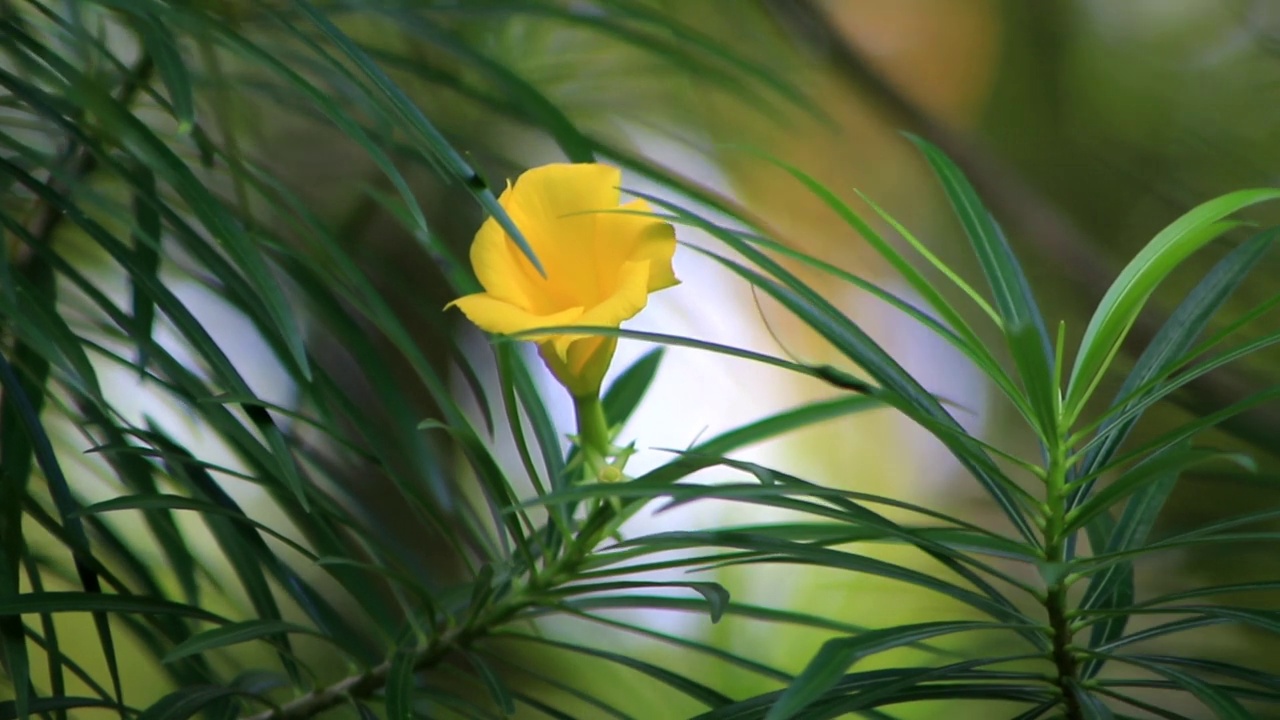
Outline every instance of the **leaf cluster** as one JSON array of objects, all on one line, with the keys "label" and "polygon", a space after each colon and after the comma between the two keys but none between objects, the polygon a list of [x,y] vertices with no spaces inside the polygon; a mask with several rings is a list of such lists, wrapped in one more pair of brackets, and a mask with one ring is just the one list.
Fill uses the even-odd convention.
[{"label": "leaf cluster", "polygon": [[[571,161],[610,160],[750,226],[730,202],[666,172],[641,154],[578,125],[539,87],[484,51],[477,27],[534,20],[586,31],[656,56],[731,93],[804,107],[805,99],[760,65],[644,3],[472,2],[25,2],[0,3],[0,182],[4,248],[0,255],[0,656],[12,699],[0,703],[0,718],[61,717],[105,709],[126,718],[306,718],[337,709],[362,717],[644,717],[644,698],[620,699],[546,660],[560,656],[634,672],[709,718],[887,717],[893,706],[931,701],[998,701],[1021,717],[1184,717],[1184,694],[1224,719],[1276,702],[1280,679],[1258,668],[1150,648],[1152,641],[1220,623],[1274,631],[1280,619],[1266,608],[1209,601],[1278,589],[1271,580],[1144,595],[1136,571],[1143,558],[1183,547],[1274,541],[1272,507],[1161,538],[1154,525],[1180,474],[1204,464],[1248,459],[1191,443],[1203,430],[1276,395],[1274,388],[1133,447],[1125,443],[1140,418],[1183,384],[1274,342],[1275,334],[1231,347],[1232,333],[1269,310],[1269,304],[1214,329],[1209,323],[1270,246],[1271,229],[1242,242],[1204,278],[1124,377],[1113,370],[1117,349],[1159,282],[1195,250],[1238,226],[1233,216],[1280,193],[1242,190],[1207,202],[1170,225],[1125,269],[1098,308],[1069,364],[1063,331],[1053,336],[1007,240],[956,166],[926,141],[913,138],[939,178],[988,281],[986,293],[969,285],[870,199],[870,221],[798,168],[784,166],[898,270],[922,306],[753,231],[727,228],[666,197],[645,196],[672,221],[710,233],[724,250],[699,250],[819,332],[863,377],[682,337],[622,331],[617,335],[786,367],[849,391],[706,438],[646,474],[619,485],[574,485],[573,461],[523,354],[508,341],[477,358],[435,309],[408,314],[372,276],[346,234],[375,211],[395,219],[415,244],[431,286],[453,296],[475,285],[418,193],[417,173],[440,177],[529,248],[430,98],[433,92],[546,134]],[[815,424],[873,410],[903,412],[939,439],[1000,512],[997,529],[886,496],[827,488],[781,470],[733,459],[735,450]],[[1035,461],[966,432],[942,402],[780,257],[864,290],[946,340],[980,369],[1036,439]],[[966,617],[874,629],[732,599],[723,587],[692,572],[780,563],[883,578],[960,604]],[[237,113],[289,112],[337,132],[372,170],[364,203],[336,223],[248,141]],[[833,636],[796,675],[753,657],[627,619],[637,608],[818,630]],[[734,698],[712,681],[606,645],[544,634],[549,617],[640,636],[750,677],[761,691]],[[802,521],[618,537],[637,512],[711,500],[776,508]],[[608,421],[622,426],[644,398],[664,355],[658,348],[621,375],[603,398]],[[262,346],[248,362],[209,312],[211,296]],[[865,554],[867,543],[907,546],[943,570],[928,572]],[[860,662],[903,648],[924,649],[935,662],[865,670]],[[394,504],[409,529],[381,522],[363,484]],[[941,651],[936,641],[963,633],[984,639],[969,656]],[[128,678],[140,662],[167,688],[148,698]],[[688,479],[707,468],[733,479],[709,486]],[[1112,402],[1096,400],[1105,377],[1121,382]],[[518,449],[515,472],[496,450],[500,440]],[[973,307],[951,304],[939,282],[950,283]],[[394,27],[414,52],[377,39]],[[903,235],[911,254],[884,238],[877,225]],[[85,619],[89,641],[71,634],[70,618]],[[268,392],[254,367],[279,371]]]}]

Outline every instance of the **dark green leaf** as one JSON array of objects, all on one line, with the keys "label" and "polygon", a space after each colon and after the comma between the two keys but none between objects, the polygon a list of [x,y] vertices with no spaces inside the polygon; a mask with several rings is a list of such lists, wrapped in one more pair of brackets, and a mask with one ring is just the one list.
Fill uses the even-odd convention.
[{"label": "dark green leaf", "polygon": [[289,622],[277,620],[249,620],[220,626],[194,635],[173,648],[162,658],[163,662],[170,663],[189,656],[241,643],[262,639],[271,641],[286,633],[300,633],[320,636],[315,630]]},{"label": "dark green leaf", "polygon": [[653,581],[615,581],[617,582],[574,584],[557,590],[555,594],[569,597],[585,593],[610,592],[622,590],[634,590],[648,588],[685,588],[693,590],[703,596],[706,600],[711,621],[714,623],[719,621],[730,601],[729,593],[722,585],[712,582],[673,581],[669,582]]},{"label": "dark green leaf", "polygon": [[213,705],[231,700],[244,695],[242,692],[225,687],[207,685],[181,688],[168,694],[138,716],[138,720],[185,720]]},{"label": "dark green leaf", "polygon": [[1161,663],[1150,662],[1136,656],[1118,656],[1117,661],[1138,666],[1164,677],[1194,696],[1220,720],[1253,720],[1256,716],[1247,710],[1229,694],[1209,683],[1190,674]]},{"label": "dark green leaf", "polygon": [[1051,343],[1044,321],[1024,273],[1003,234],[958,166],[936,147],[918,136],[907,136],[920,149],[938,177],[980,262],[985,276],[992,290],[1003,326],[1003,331],[1020,374],[1042,438],[1051,438],[1057,424],[1057,397]]},{"label": "dark green leaf", "polygon": [[611,662],[637,671],[711,708],[732,703],[729,698],[712,688],[678,673],[628,655],[511,631],[503,631],[498,636],[514,638],[570,652]]},{"label": "dark green leaf", "polygon": [[628,420],[646,394],[658,370],[666,349],[659,347],[646,353],[620,374],[610,385],[603,395],[602,402],[608,424],[612,427],[621,426]]},{"label": "dark green leaf", "polygon": [[515,705],[511,692],[501,678],[489,665],[483,658],[472,652],[465,652],[464,654],[468,662],[476,672],[490,697],[507,717],[515,713]]},{"label": "dark green leaf", "polygon": [[[1216,313],[1234,293],[1270,247],[1280,229],[1271,229],[1258,234],[1228,253],[1196,286],[1178,306],[1153,338],[1126,377],[1113,402],[1113,408],[1120,410],[1141,399],[1145,393],[1138,392],[1140,388],[1170,373],[1175,362],[1188,352]],[[1072,480],[1092,476],[1109,463],[1137,421],[1137,415],[1119,421],[1113,411],[1096,431],[1094,443],[1083,460],[1073,470]],[[1087,486],[1073,494],[1072,505],[1078,504],[1089,494]]]},{"label": "dark green leaf", "polygon": [[132,13],[132,24],[140,37],[144,49],[153,59],[168,92],[179,133],[190,133],[195,121],[195,105],[191,79],[175,38],[174,29],[165,27],[154,14],[143,12]]},{"label": "dark green leaf", "polygon": [[137,613],[184,616],[217,623],[226,623],[225,619],[201,608],[152,597],[133,595],[113,595],[94,592],[52,591],[40,593],[27,593],[11,598],[0,599],[0,617],[27,614],[76,612],[107,613]]},{"label": "dark green leaf", "polygon": [[869,631],[852,637],[832,639],[826,642],[797,678],[775,701],[765,716],[765,720],[786,720],[800,716],[801,711],[831,691],[854,664],[870,656],[939,636],[979,630],[1007,629],[1011,626],[982,622],[957,621],[922,623]]},{"label": "dark green leaf", "polygon": [[[295,5],[347,58],[376,89],[376,94],[388,102],[392,111],[403,121],[445,172],[463,181],[467,188],[503,228],[539,273],[545,275],[545,271],[536,255],[520,230],[506,213],[485,183],[418,107],[369,56],[310,2],[299,0]],[[286,28],[293,24],[285,19]]]},{"label": "dark green leaf", "polygon": [[[117,710],[122,709],[116,703],[98,698],[66,696],[54,697],[32,698],[27,706],[28,712],[39,713],[63,712],[69,710],[98,708],[102,709]],[[0,701],[0,720],[21,720],[25,716],[20,713],[15,700]]]},{"label": "dark green leaf", "polygon": [[387,720],[414,720],[414,706],[415,676],[414,663],[416,655],[411,646],[399,646],[392,654],[388,671],[384,697]]}]

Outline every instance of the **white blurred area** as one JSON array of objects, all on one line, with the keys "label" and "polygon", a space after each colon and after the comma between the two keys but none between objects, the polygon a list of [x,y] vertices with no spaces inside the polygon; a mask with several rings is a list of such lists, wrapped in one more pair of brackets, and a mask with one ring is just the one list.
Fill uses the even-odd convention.
[{"label": "white blurred area", "polygon": [[[162,386],[141,377],[136,370],[91,354],[102,391],[124,422],[141,429],[154,426],[197,458],[226,470],[212,472],[219,485],[251,517],[288,533],[290,525],[258,484],[249,479],[250,470],[193,409],[174,399]],[[160,280],[186,307],[215,342],[256,397],[269,404],[292,408],[296,402],[296,385],[250,320],[212,289],[179,268],[170,259],[161,267]],[[60,435],[86,453],[61,455],[70,468],[63,468],[86,505],[126,495],[126,489],[118,485],[100,453],[92,452],[81,431],[59,414]],[[231,568],[197,512],[176,512],[174,517],[183,531],[195,539],[191,549],[217,574],[220,570],[229,573]],[[201,362],[174,326],[160,313],[155,322],[152,339],[197,376],[208,379]],[[127,541],[134,541],[135,551],[162,561],[162,551],[148,538],[134,511],[105,514],[101,518],[116,527]],[[122,274],[89,271],[99,288],[119,307],[130,307],[131,291]],[[109,349],[133,360],[131,346],[104,336],[95,339]],[[90,302],[79,297],[69,284],[62,290],[72,303]],[[292,421],[286,415],[272,413],[278,425],[287,432]],[[156,473],[160,493],[177,492],[164,484],[163,473]],[[237,405],[230,405],[228,410],[252,427]],[[212,395],[207,401],[218,402]]]}]

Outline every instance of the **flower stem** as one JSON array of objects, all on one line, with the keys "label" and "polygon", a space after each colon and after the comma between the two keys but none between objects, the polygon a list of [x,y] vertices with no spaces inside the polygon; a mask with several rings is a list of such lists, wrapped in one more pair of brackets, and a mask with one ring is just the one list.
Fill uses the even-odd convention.
[{"label": "flower stem", "polygon": [[596,394],[589,396],[574,396],[574,401],[578,430],[579,441],[583,450],[596,453],[602,459],[612,454],[611,436],[600,399]]}]

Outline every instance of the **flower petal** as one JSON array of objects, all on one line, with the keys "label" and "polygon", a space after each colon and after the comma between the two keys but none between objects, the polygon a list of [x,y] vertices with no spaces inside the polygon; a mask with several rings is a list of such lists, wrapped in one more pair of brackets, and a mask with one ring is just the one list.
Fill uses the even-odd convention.
[{"label": "flower petal", "polygon": [[452,302],[449,306],[457,306],[473,324],[488,332],[498,334],[510,334],[548,327],[574,324],[583,313],[583,308],[576,307],[548,315],[537,315],[523,308],[485,293],[479,293],[462,297]]},{"label": "flower petal", "polygon": [[492,217],[481,226],[471,247],[472,265],[485,291],[453,302],[480,328],[495,334],[528,333],[552,327],[566,327],[562,332],[531,334],[549,368],[574,395],[596,394],[617,343],[617,338],[575,333],[569,327],[616,327],[645,308],[649,293],[679,284],[671,266],[676,244],[673,227],[660,219],[639,214],[649,212],[649,204],[638,199],[619,207],[621,174],[616,168],[594,164],[555,164],[527,170],[498,200],[530,244],[547,274],[540,274]]},{"label": "flower petal", "polygon": [[591,215],[582,215],[576,218],[567,217],[580,213],[617,207],[620,199],[621,172],[616,167],[599,164],[550,164],[528,170],[519,177],[509,193],[513,209],[517,209],[530,221],[550,225],[572,220],[590,220]]},{"label": "flower petal", "polygon": [[[627,227],[618,229],[619,237],[629,237],[634,243],[629,249],[626,261],[650,261],[648,291],[652,292],[675,286],[680,282],[675,276],[672,265],[676,244],[674,229],[670,223],[655,218],[621,213],[601,214],[608,222],[598,226],[598,232],[613,231],[612,225],[619,219],[631,220]],[[634,212],[653,212],[646,200],[638,199],[622,204],[622,209]]]},{"label": "flower petal", "polygon": [[471,248],[471,261],[478,278],[489,294],[543,315],[576,306],[589,306],[608,293],[617,269],[600,276],[595,271],[601,243],[614,239],[597,233],[598,211],[616,208],[619,201],[620,170],[600,164],[552,164],[527,170],[498,199],[531,246],[547,274],[541,276],[493,217],[484,222]]},{"label": "flower petal", "polygon": [[[587,327],[619,327],[623,321],[635,316],[646,306],[648,294],[647,283],[649,274],[648,261],[625,263],[619,272],[614,294],[601,303],[586,309],[578,318],[572,321],[572,325]],[[556,352],[562,359],[567,359],[570,344],[582,339],[583,335],[565,334],[553,338],[553,345]]]},{"label": "flower petal", "polygon": [[[495,218],[491,217],[483,222],[470,248],[470,258],[475,274],[487,293],[497,299],[532,310],[542,309],[535,300],[538,296],[537,285],[542,279]],[[499,203],[506,209],[511,203],[511,186],[499,197]],[[523,233],[526,229],[517,222]]]},{"label": "flower petal", "polygon": [[[544,301],[543,310],[575,306],[590,306],[606,295],[616,270],[602,276],[597,274],[595,260],[603,243],[611,240],[597,231],[599,211],[617,208],[620,197],[621,172],[616,168],[597,164],[553,164],[529,170],[518,178],[510,194],[507,209],[528,240],[547,271],[547,278],[536,283]],[[518,258],[529,273],[534,271],[524,258]]]},{"label": "flower petal", "polygon": [[646,307],[648,295],[648,281],[650,270],[648,261],[624,262],[619,270],[613,293],[601,302],[586,309],[573,324],[582,325],[618,327],[623,321],[634,316]]}]

